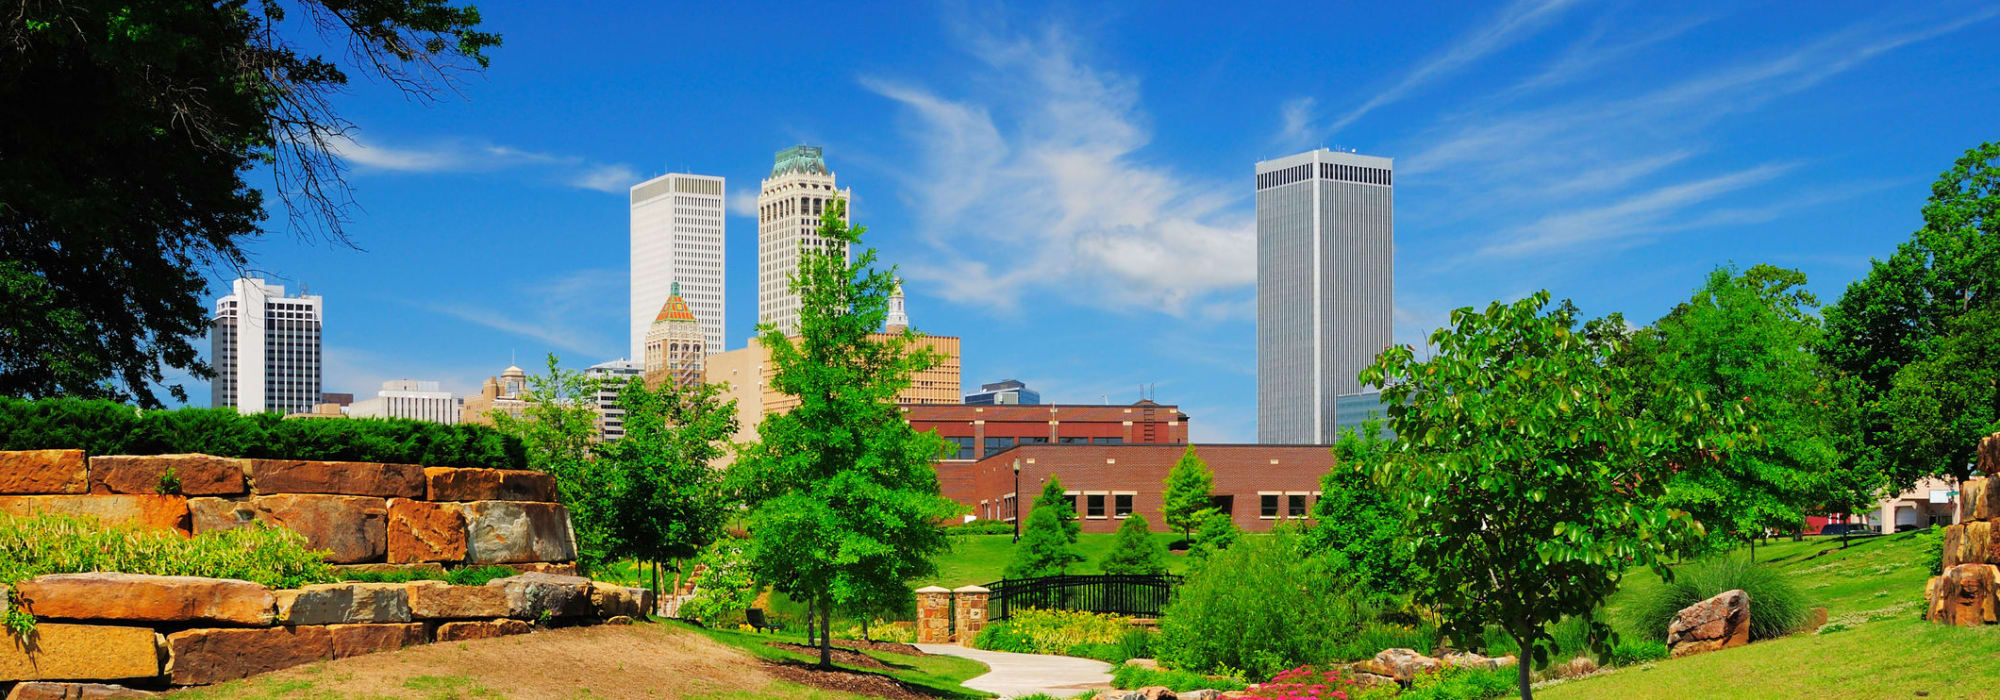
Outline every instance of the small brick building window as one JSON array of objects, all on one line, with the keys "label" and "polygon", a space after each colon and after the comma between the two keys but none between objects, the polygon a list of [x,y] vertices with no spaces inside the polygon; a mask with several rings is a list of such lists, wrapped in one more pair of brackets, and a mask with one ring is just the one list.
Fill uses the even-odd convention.
[{"label": "small brick building window", "polygon": [[1278,517],[1279,513],[1279,508],[1280,494],[1260,494],[1260,517],[1266,519],[1274,519]]},{"label": "small brick building window", "polygon": [[1101,493],[1086,495],[1086,516],[1090,518],[1102,518],[1106,517],[1106,495]]},{"label": "small brick building window", "polygon": [[1135,494],[1114,494],[1113,500],[1114,516],[1118,518],[1126,518],[1133,512]]}]

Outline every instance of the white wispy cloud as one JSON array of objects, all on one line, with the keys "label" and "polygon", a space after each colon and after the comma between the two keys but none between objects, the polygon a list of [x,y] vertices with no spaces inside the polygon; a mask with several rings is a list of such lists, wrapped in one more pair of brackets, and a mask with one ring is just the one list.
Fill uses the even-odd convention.
[{"label": "white wispy cloud", "polygon": [[744,189],[737,189],[730,192],[726,198],[726,206],[729,212],[736,215],[753,218],[757,216],[758,192],[754,190]]},{"label": "white wispy cloud", "polygon": [[1252,284],[1255,273],[1254,225],[1240,198],[1241,182],[1207,180],[1147,162],[1142,154],[1152,138],[1135,79],[1090,65],[1073,39],[1056,28],[1031,36],[994,36],[966,29],[981,73],[955,83],[979,87],[956,95],[910,81],[874,76],[862,77],[862,86],[902,107],[901,135],[908,141],[919,164],[901,183],[903,199],[912,203],[937,252],[930,262],[906,266],[908,277],[929,283],[948,299],[1008,309],[1030,292],[1062,290],[1068,298],[1108,307],[1129,308],[1133,303],[1184,314],[1210,292]]},{"label": "white wispy cloud", "polygon": [[1643,241],[1645,235],[1684,226],[1690,222],[1669,220],[1669,215],[1684,208],[1710,201],[1725,194],[1768,181],[1793,168],[1791,164],[1770,164],[1704,179],[1659,187],[1607,204],[1557,213],[1502,233],[1472,255],[1476,258],[1513,257],[1563,250],[1587,249],[1598,252],[1620,249]]},{"label": "white wispy cloud", "polygon": [[565,364],[588,364],[624,354],[627,344],[622,332],[612,335],[605,330],[625,330],[624,304],[603,304],[605,299],[622,299],[625,269],[590,269],[575,270],[539,279],[527,280],[512,288],[516,298],[498,304],[488,301],[445,300],[408,303],[441,315],[540,342],[549,347],[577,355]]},{"label": "white wispy cloud", "polygon": [[600,163],[576,156],[564,156],[525,150],[507,146],[453,139],[435,141],[421,145],[389,145],[351,135],[334,140],[334,154],[362,172],[414,173],[486,172],[514,169],[525,169],[569,186],[622,195],[641,178],[633,168],[620,163]]}]

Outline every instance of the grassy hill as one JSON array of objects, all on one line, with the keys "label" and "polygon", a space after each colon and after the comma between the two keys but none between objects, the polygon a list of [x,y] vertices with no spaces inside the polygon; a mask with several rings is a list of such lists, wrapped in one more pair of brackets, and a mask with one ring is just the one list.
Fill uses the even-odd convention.
[{"label": "grassy hill", "polygon": [[[1829,609],[1829,623],[1817,633],[1801,634],[1729,650],[1631,667],[1536,690],[1537,698],[1668,698],[1881,697],[1990,698],[2000,695],[2000,628],[1950,628],[1922,621],[1923,587],[1931,573],[1918,565],[1919,543],[1912,534],[1854,540],[1847,549],[1840,549],[1839,539],[1817,538],[1758,547],[1758,558],[1789,576],[1814,604]],[[1662,584],[1648,573],[1633,577],[1606,605],[1614,624],[1630,619],[1629,613],[1647,590]]]},{"label": "grassy hill", "polygon": [[[951,537],[952,552],[937,559],[939,573],[930,581],[914,582],[918,585],[937,585],[950,588],[968,585],[979,585],[999,580],[1013,555],[1012,535],[968,535]],[[1100,573],[1099,563],[1111,549],[1115,538],[1115,533],[1084,533],[1079,535],[1078,547],[1085,560],[1080,566],[1072,569],[1073,573]],[[1189,563],[1185,554],[1169,554],[1168,561],[1171,573],[1185,574]],[[1153,533],[1153,537],[1166,544],[1179,539],[1178,533]]]}]

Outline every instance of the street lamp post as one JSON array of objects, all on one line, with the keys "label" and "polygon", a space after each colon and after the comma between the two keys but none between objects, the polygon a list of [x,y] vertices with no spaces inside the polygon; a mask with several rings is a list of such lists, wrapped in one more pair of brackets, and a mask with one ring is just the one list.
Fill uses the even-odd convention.
[{"label": "street lamp post", "polygon": [[1014,531],[1013,542],[1018,543],[1020,537],[1021,519],[1019,510],[1020,500],[1019,490],[1021,465],[1020,459],[1016,458],[1012,463],[1015,491],[1011,509],[1014,522]]}]

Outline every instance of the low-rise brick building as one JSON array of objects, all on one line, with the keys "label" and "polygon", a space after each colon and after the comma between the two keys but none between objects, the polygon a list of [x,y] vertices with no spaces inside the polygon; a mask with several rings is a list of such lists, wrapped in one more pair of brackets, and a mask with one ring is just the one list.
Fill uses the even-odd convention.
[{"label": "low-rise brick building", "polygon": [[[968,507],[976,517],[1006,521],[1031,511],[1046,479],[1057,477],[1072,499],[1084,532],[1113,532],[1131,512],[1142,514],[1156,532],[1169,530],[1162,512],[1164,485],[1168,473],[1189,446],[1184,444],[1072,444],[1022,444],[975,461],[943,461],[936,465],[943,494]],[[1335,461],[1329,446],[1297,445],[1203,444],[1191,446],[1213,471],[1215,506],[1231,515],[1239,529],[1265,532],[1282,520],[1307,518],[1320,493],[1320,481]]]},{"label": "low-rise brick building", "polygon": [[1142,401],[1128,405],[965,405],[961,404],[921,405],[906,403],[901,407],[906,420],[918,431],[933,431],[957,448],[945,462],[972,462],[1017,446],[1060,444],[1071,445],[1186,444],[1189,418],[1175,406]]}]

